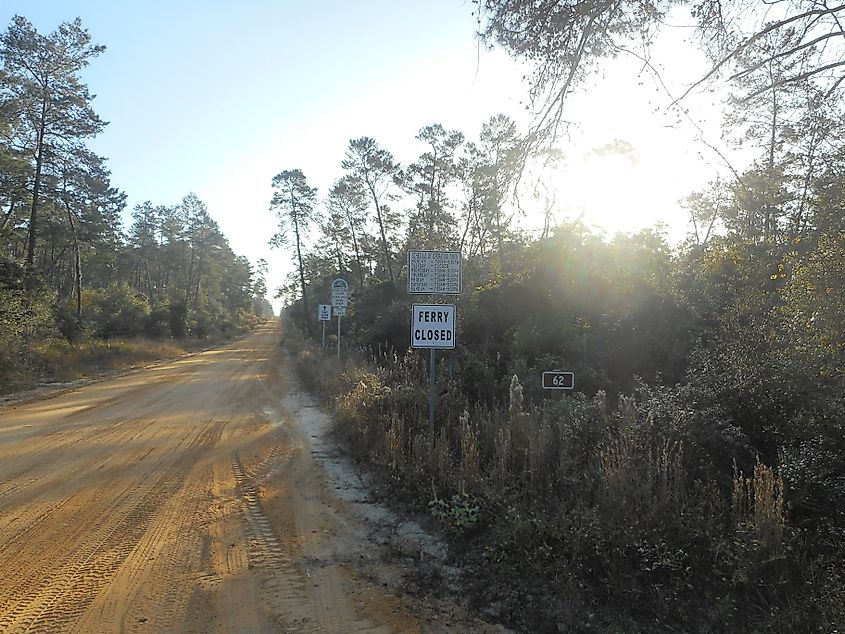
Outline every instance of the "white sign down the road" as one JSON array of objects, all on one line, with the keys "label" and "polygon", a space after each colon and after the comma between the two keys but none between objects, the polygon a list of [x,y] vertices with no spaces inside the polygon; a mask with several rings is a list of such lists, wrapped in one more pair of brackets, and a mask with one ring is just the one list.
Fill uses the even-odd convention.
[{"label": "white sign down the road", "polygon": [[413,304],[412,308],[411,329],[411,348],[418,348],[451,349],[455,348],[455,332],[456,310],[455,305],[425,304]]},{"label": "white sign down the road", "polygon": [[348,307],[348,284],[344,279],[339,278],[332,281],[331,292],[331,303],[334,308],[341,307]]}]

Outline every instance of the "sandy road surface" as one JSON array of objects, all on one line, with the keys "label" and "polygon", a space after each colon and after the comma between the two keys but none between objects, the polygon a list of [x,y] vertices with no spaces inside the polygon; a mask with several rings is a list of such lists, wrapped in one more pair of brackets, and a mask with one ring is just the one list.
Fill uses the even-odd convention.
[{"label": "sandy road surface", "polygon": [[283,404],[296,396],[279,349],[277,326],[268,326],[245,339],[222,348],[33,403],[0,408],[0,632],[152,632],[402,632],[476,629],[401,599],[350,560],[365,557],[355,551],[355,524],[326,484],[326,475],[309,442]]}]

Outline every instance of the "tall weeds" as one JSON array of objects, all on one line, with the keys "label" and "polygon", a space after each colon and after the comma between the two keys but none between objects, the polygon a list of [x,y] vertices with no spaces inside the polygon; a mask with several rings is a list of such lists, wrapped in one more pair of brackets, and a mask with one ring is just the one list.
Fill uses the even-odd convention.
[{"label": "tall weeds", "polygon": [[[786,518],[783,481],[773,469],[759,463],[746,475],[735,467],[732,488],[722,489],[716,480],[701,479],[698,457],[689,453],[682,426],[666,423],[664,402],[655,410],[647,402],[623,397],[612,407],[601,391],[590,399],[580,393],[528,407],[519,377],[512,378],[502,407],[474,406],[453,391],[456,386],[441,372],[434,440],[427,433],[427,370],[419,355],[396,356],[381,352],[368,360],[361,355],[355,363],[341,368],[332,384],[319,384],[333,398],[337,432],[355,457],[383,476],[403,502],[431,512],[474,574],[466,583],[479,598],[497,602],[513,623],[531,632],[540,623],[559,620],[580,606],[569,625],[579,632],[578,620],[604,606],[594,625],[620,631],[639,630],[639,618],[696,632],[697,618],[713,631],[765,630],[781,622],[814,623],[805,607],[791,603],[783,590],[793,581],[797,567],[786,558],[791,533]],[[333,361],[308,359],[306,372]]]}]

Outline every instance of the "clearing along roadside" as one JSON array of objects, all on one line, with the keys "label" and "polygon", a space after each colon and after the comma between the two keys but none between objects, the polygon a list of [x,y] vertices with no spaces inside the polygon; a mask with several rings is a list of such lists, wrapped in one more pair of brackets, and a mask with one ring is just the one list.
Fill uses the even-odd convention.
[{"label": "clearing along roadside", "polygon": [[[227,346],[43,400],[0,408],[0,631],[349,632],[394,632],[499,631],[469,616],[449,598],[435,600],[411,596],[402,589],[422,558],[436,555],[437,545],[367,502],[351,471],[327,447],[323,415],[299,391],[278,344],[281,335],[275,322]],[[406,552],[407,557],[395,557],[397,532]]]}]

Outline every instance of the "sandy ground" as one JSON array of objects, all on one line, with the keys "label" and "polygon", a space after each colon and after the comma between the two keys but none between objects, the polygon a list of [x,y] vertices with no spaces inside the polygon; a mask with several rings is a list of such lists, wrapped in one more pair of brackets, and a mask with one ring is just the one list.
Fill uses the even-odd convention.
[{"label": "sandy ground", "polygon": [[[328,419],[299,388],[278,345],[279,327],[270,324],[249,337],[225,347],[27,403],[8,404],[0,410],[0,632],[499,632],[501,628],[480,622],[458,606],[454,578],[441,545],[412,522],[401,520],[369,500],[366,487],[326,438]],[[433,580],[444,585],[441,593],[415,591]]]}]

